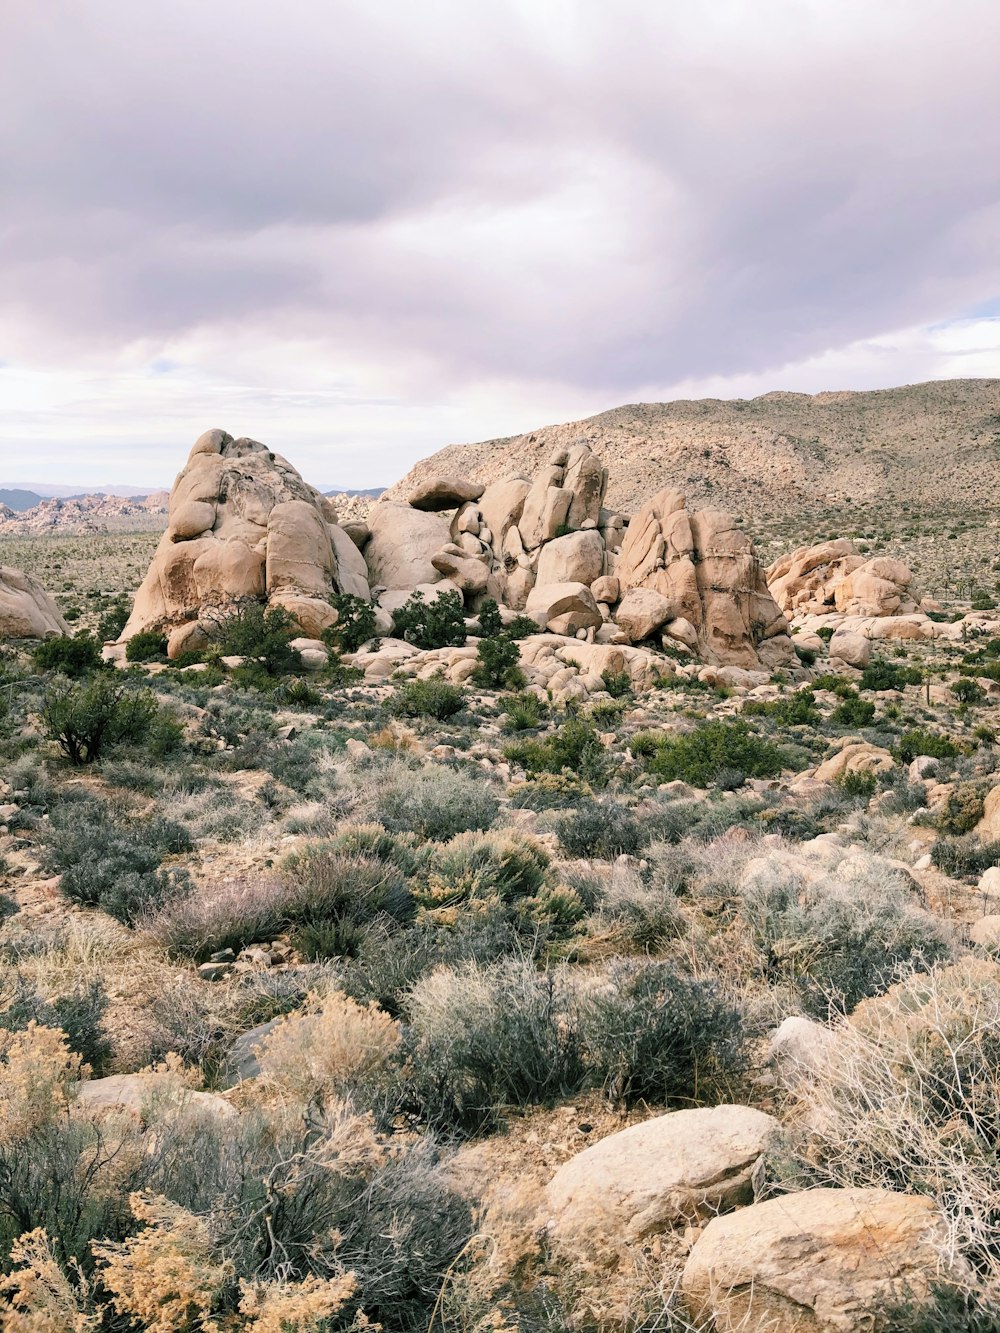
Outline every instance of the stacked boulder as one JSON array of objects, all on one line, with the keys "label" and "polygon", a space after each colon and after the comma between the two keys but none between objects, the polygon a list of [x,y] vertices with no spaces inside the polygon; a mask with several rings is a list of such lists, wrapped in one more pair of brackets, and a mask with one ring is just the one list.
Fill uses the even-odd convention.
[{"label": "stacked boulder", "polygon": [[386,501],[375,506],[369,518],[371,535],[364,549],[371,583],[384,610],[395,610],[409,591],[459,590],[470,611],[487,595],[511,610],[526,613],[548,632],[604,644],[650,643],[715,664],[770,669],[797,661],[784,616],[771,596],[751,542],[728,515],[716,510],[689,512],[681,492],[669,489],[657,493],[633,519],[603,507],[609,474],[587,444],[559,451],[533,480],[517,477],[484,486],[458,478],[431,478],[409,497],[408,504]]},{"label": "stacked boulder", "polygon": [[913,574],[901,561],[888,557],[877,557],[868,560],[846,539],[838,539],[797,550],[779,559],[767,570],[767,581],[772,596],[785,614],[818,614],[835,611],[848,616],[881,617],[913,614],[918,608],[920,597],[913,584]]},{"label": "stacked boulder", "polygon": [[169,495],[168,526],[137,595],[120,643],[141,631],[153,628],[167,632],[170,657],[204,646],[212,636],[218,616],[248,597],[287,609],[306,636],[317,636],[337,619],[329,599],[333,592],[348,592],[366,599],[370,596],[366,563],[350,534],[337,525],[337,515],[327,498],[306,483],[290,463],[253,439],[236,439],[218,429],[206,432],[196,442]]}]

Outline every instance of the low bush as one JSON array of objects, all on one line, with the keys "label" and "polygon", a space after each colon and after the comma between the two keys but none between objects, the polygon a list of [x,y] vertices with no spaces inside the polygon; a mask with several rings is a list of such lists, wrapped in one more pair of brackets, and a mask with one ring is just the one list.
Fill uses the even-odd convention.
[{"label": "low bush", "polygon": [[552,810],[575,809],[581,802],[591,798],[592,790],[586,783],[566,772],[557,774],[541,773],[523,782],[512,784],[508,789],[511,805],[517,809],[528,809],[538,812]]},{"label": "low bush", "polygon": [[525,683],[525,676],[520,667],[520,653],[515,641],[505,634],[501,633],[494,636],[481,638],[478,648],[478,663],[473,675],[474,682],[483,688],[502,689],[520,689]]},{"label": "low bush", "polygon": [[878,785],[878,779],[877,774],[871,771],[853,769],[848,769],[834,779],[834,785],[843,795],[853,799],[861,800],[867,803],[875,793]]},{"label": "low bush", "polygon": [[109,1003],[104,985],[99,977],[77,985],[70,991],[51,999],[45,999],[27,978],[16,972],[12,978],[4,977],[4,995],[0,1002],[0,1029],[9,1032],[24,1031],[30,1023],[61,1030],[66,1036],[69,1048],[90,1066],[94,1076],[100,1076],[111,1058],[112,1048],[103,1020]]},{"label": "low bush", "polygon": [[53,688],[46,693],[41,712],[46,735],[57,742],[61,750],[75,767],[98,761],[110,746],[122,744],[140,744],[149,737],[159,712],[155,697],[148,690],[138,690],[102,672],[89,682]]},{"label": "low bush", "polygon": [[852,691],[850,695],[842,695],[842,701],[830,716],[830,721],[835,725],[852,728],[865,727],[871,724],[875,717],[876,711],[875,705],[871,702],[863,699],[856,693]]},{"label": "low bush", "polygon": [[504,717],[503,728],[507,731],[519,731],[537,728],[546,717],[548,710],[547,703],[534,694],[527,691],[504,697],[500,702]]},{"label": "low bush", "polygon": [[96,635],[97,640],[102,643],[113,641],[118,639],[128,620],[131,608],[127,596],[122,594],[106,608],[97,626]]},{"label": "low bush", "polygon": [[974,833],[959,837],[941,837],[930,847],[933,866],[952,878],[980,877],[986,869],[1000,864],[1000,841],[981,843]]},{"label": "low bush", "polygon": [[34,649],[32,659],[34,666],[41,671],[56,671],[73,679],[78,679],[102,667],[101,645],[88,634],[73,636],[60,636],[47,639]]},{"label": "low bush", "polygon": [[607,667],[601,674],[601,678],[604,688],[613,699],[629,699],[633,693],[633,689],[631,677],[627,671],[615,672]]},{"label": "low bush", "polygon": [[629,809],[614,801],[587,801],[557,816],[552,822],[562,850],[568,856],[578,858],[597,858],[609,860],[623,854],[635,854],[647,843],[648,836],[641,823]]},{"label": "low bush", "polygon": [[405,605],[394,613],[394,627],[397,635],[422,650],[465,645],[467,636],[462,595],[456,591],[443,593],[428,601],[420,591],[415,591]]},{"label": "low bush", "polygon": [[499,803],[486,781],[442,767],[428,766],[422,769],[405,771],[389,779],[379,788],[376,799],[377,818],[390,832],[401,833],[411,832],[428,839],[444,841],[462,832],[487,829],[494,822],[499,811]]},{"label": "low bush", "polygon": [[785,764],[785,757],[780,749],[756,735],[744,721],[707,721],[686,734],[653,733],[652,753],[647,759],[647,770],[663,782],[681,780],[702,788],[712,785],[721,774],[742,775],[740,781],[746,778],[766,778],[778,776]]},{"label": "low bush", "polygon": [[126,648],[126,660],[138,663],[165,659],[167,651],[167,638],[161,633],[155,630],[139,631],[129,639]]},{"label": "low bush", "polygon": [[256,600],[246,600],[218,622],[217,637],[223,655],[242,656],[265,676],[271,678],[294,671],[299,665],[298,653],[289,645],[298,632],[294,618],[281,606],[267,607]]},{"label": "low bush", "polygon": [[322,641],[336,651],[349,654],[357,652],[364,643],[376,636],[376,613],[374,605],[368,600],[346,593],[338,593],[329,598],[337,614],[337,621],[323,632]]},{"label": "low bush", "polygon": [[812,689],[803,689],[792,694],[770,701],[761,701],[751,700],[744,704],[742,711],[746,716],[768,716],[781,726],[806,725],[815,725],[820,722],[821,716],[815,702],[815,696]]},{"label": "low bush", "polygon": [[435,848],[417,889],[418,899],[424,907],[437,910],[468,904],[507,907],[527,899],[534,899],[546,885],[549,857],[540,844],[511,831],[467,832],[458,835],[442,846]]},{"label": "low bush", "polygon": [[937,810],[937,829],[948,836],[960,836],[971,832],[983,817],[984,811],[984,801],[983,794],[978,785],[973,783],[960,783],[950,789],[944,802]]},{"label": "low bush", "polygon": [[[599,933],[610,931],[620,944],[644,954],[661,952],[667,944],[684,934],[685,927],[675,891],[666,879],[656,876],[649,882],[631,868],[615,866],[609,880],[595,893],[594,930]],[[573,886],[580,893],[580,885],[574,881]]]},{"label": "low bush", "polygon": [[924,755],[938,759],[956,758],[960,752],[959,747],[946,736],[920,728],[915,728],[905,732],[899,737],[896,748],[900,762],[908,764],[916,757]]},{"label": "low bush", "polygon": [[986,693],[982,686],[976,681],[967,677],[963,677],[951,684],[950,689],[952,693],[962,704],[971,705],[980,703],[986,698]]},{"label": "low bush", "polygon": [[860,682],[860,688],[873,691],[892,690],[902,690],[908,685],[920,684],[924,676],[919,668],[902,666],[884,659],[874,659],[863,670]]},{"label": "low bush", "polygon": [[594,727],[583,719],[572,718],[550,735],[534,740],[524,740],[510,743],[502,750],[506,759],[523,767],[528,774],[535,775],[542,773],[560,774],[565,771],[595,785],[602,785],[607,776],[608,757]]},{"label": "low bush", "polygon": [[414,717],[427,716],[440,721],[459,713],[465,706],[465,695],[462,689],[449,683],[439,675],[426,679],[408,681],[396,689],[390,701],[390,710],[401,716]]}]

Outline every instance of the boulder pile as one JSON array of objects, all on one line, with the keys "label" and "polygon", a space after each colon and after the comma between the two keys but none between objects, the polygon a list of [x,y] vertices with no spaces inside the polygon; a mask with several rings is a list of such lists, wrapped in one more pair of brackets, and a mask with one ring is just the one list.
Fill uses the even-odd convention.
[{"label": "boulder pile", "polygon": [[767,581],[771,594],[783,612],[789,615],[816,614],[835,611],[847,616],[880,617],[912,614],[917,611],[921,598],[913,583],[913,573],[901,561],[883,556],[867,559],[846,539],[837,539],[797,550],[779,559],[767,571]]},{"label": "boulder pile", "polygon": [[170,493],[167,529],[158,546],[121,637],[123,643],[140,631],[154,628],[167,632],[169,656],[177,657],[190,648],[204,647],[213,633],[213,616],[246,598],[261,598],[290,612],[306,635],[317,636],[337,619],[328,597],[341,591],[369,597],[366,563],[348,532],[338,526],[336,511],[326,497],[307,484],[289,462],[253,439],[236,439],[216,428],[198,438]]}]

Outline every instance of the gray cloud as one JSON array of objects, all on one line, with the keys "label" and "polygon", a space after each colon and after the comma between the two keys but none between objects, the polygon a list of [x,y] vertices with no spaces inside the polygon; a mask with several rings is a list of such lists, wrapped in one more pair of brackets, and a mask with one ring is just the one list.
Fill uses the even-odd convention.
[{"label": "gray cloud", "polygon": [[566,384],[624,399],[646,386],[763,371],[893,329],[953,316],[1000,291],[1000,85],[994,75],[1000,12],[991,0],[819,4],[816,0],[711,0],[692,6],[571,0],[429,0],[423,5],[303,0],[64,2],[7,12],[0,77],[0,315],[13,358],[59,363],[140,340],[163,341],[236,322],[265,342],[295,334],[334,358],[342,348],[389,367],[416,357],[442,386],[480,379]]}]

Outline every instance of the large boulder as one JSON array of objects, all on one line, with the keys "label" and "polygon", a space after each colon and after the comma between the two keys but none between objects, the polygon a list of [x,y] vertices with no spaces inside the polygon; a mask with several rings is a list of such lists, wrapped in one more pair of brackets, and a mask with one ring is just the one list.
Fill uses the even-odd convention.
[{"label": "large boulder", "polygon": [[253,598],[288,609],[307,635],[317,635],[336,618],[328,600],[333,593],[347,591],[368,598],[368,585],[361,553],[336,524],[336,514],[329,500],[305,482],[290,462],[250,438],[235,439],[218,428],[199,436],[170,494],[167,529],[158,546],[120,640],[125,641],[142,630],[157,629],[167,633],[173,646],[199,638],[199,632],[178,633],[183,627],[201,622],[201,633],[236,603]]},{"label": "large boulder", "polygon": [[551,632],[574,636],[579,630],[598,627],[604,622],[600,611],[588,587],[582,583],[568,582],[559,584],[535,586],[528,595],[526,608],[529,615],[537,614]]},{"label": "large boulder", "polygon": [[58,608],[37,579],[11,567],[0,565],[0,640],[13,639],[41,639],[70,633],[69,627]]},{"label": "large boulder", "polygon": [[614,614],[615,622],[627,635],[631,642],[637,643],[651,636],[669,621],[674,619],[673,605],[667,597],[653,588],[637,587],[629,590],[622,598]]},{"label": "large boulder", "polygon": [[439,514],[420,511],[409,506],[386,501],[374,505],[368,517],[370,536],[364,550],[370,585],[393,589],[413,589],[419,584],[435,583],[441,577],[431,560],[450,541],[449,522]]},{"label": "large boulder", "polygon": [[461,478],[452,476],[442,477],[430,477],[418,486],[409,496],[409,504],[414,508],[425,511],[436,512],[455,509],[468,502],[479,500],[485,489],[484,485]]},{"label": "large boulder", "polygon": [[604,542],[599,532],[593,529],[568,533],[543,545],[538,560],[536,575],[538,584],[577,582],[590,585],[602,577],[604,567],[605,553]]},{"label": "large boulder", "polygon": [[900,561],[885,556],[868,560],[845,538],[798,549],[774,562],[767,571],[768,586],[777,603],[786,614],[819,614],[834,610],[850,615],[881,617],[915,612],[920,599],[913,587],[913,573]]},{"label": "large boulder", "polygon": [[546,1189],[551,1216],[549,1230],[562,1246],[585,1253],[608,1239],[637,1244],[651,1235],[700,1220],[753,1201],[755,1178],[764,1155],[781,1130],[774,1117],[747,1106],[725,1105],[711,1108],[684,1110],[662,1115],[602,1139],[561,1166]]},{"label": "large boulder", "polygon": [[688,511],[683,493],[667,488],[645,503],[631,521],[614,569],[623,590],[637,587],[652,588],[670,602],[673,616],[687,621],[696,631],[699,654],[708,662],[753,668],[761,665],[761,645],[768,640],[775,639],[767,665],[774,666],[796,661],[785,618],[771,596],[749,537],[721,510]]},{"label": "large boulder", "polygon": [[880,1311],[892,1298],[917,1303],[928,1298],[930,1283],[950,1277],[943,1257],[948,1251],[947,1229],[932,1200],[924,1196],[900,1194],[878,1189],[816,1189],[781,1196],[711,1220],[691,1250],[682,1278],[682,1291],[694,1320],[710,1322],[716,1333],[858,1333],[872,1328]]}]

